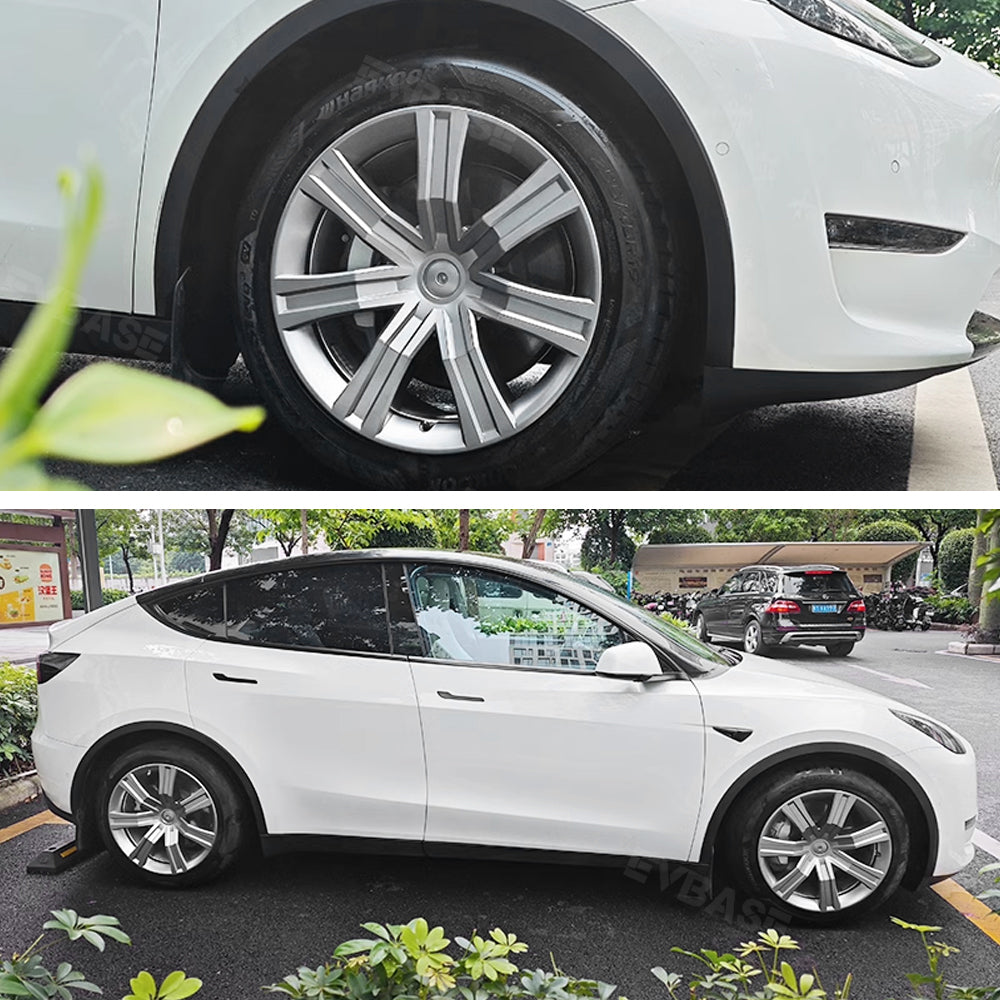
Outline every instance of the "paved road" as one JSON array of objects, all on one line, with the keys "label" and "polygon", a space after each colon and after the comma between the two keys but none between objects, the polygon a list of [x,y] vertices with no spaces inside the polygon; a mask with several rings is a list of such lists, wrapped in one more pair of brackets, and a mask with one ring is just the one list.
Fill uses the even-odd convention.
[{"label": "paved road", "polygon": [[[25,865],[35,852],[64,835],[64,829],[44,826],[0,845],[0,953],[29,942],[49,909],[68,905],[83,913],[104,912],[117,914],[136,941],[133,949],[112,948],[104,955],[58,947],[116,995],[136,968],[148,967],[160,976],[178,966],[205,979],[204,1000],[245,1000],[301,963],[319,964],[339,941],[356,936],[360,921],[370,919],[401,922],[421,913],[455,934],[501,925],[533,945],[526,960],[547,967],[550,949],[565,969],[614,981],[634,1000],[665,996],[646,972],[654,965],[690,969],[669,948],[734,945],[752,935],[725,892],[710,902],[677,866],[642,877],[640,870],[601,870],[567,867],[313,855],[250,862],[219,884],[188,893],[159,893],[124,880],[101,855],[55,878],[23,875]],[[983,827],[1000,836],[1000,740],[991,703],[1000,663],[941,656],[949,634],[871,634],[849,660],[833,660],[812,650],[791,651],[782,658],[892,694],[962,729],[976,743],[983,780]],[[963,949],[947,966],[951,982],[1000,984],[1000,947],[929,889],[913,894],[902,892],[882,910],[851,926],[835,930],[794,929],[803,946],[799,967],[819,966],[828,987],[852,969],[857,980],[852,995],[867,1000],[910,995],[901,973],[919,969],[921,955],[915,939],[889,924],[891,914],[944,927],[937,937]],[[984,882],[973,873],[990,858],[981,852],[961,883],[977,891]],[[0,818],[0,828],[40,809],[34,805]],[[662,891],[662,878],[675,879],[672,891]]]},{"label": "paved road", "polygon": [[[745,490],[826,490],[995,489],[1000,473],[1000,350],[972,369],[921,386],[854,400],[766,407],[742,415],[724,427],[676,429],[655,423],[596,466],[555,487],[560,489]],[[323,469],[273,420],[254,436],[237,435],[176,459],[144,467],[106,469],[57,462],[52,469],[103,490],[222,489],[246,490],[355,489],[360,485]],[[259,397],[244,367],[235,367],[222,395],[232,404],[259,403]],[[984,302],[982,308],[1000,316],[1000,276]],[[64,378],[87,362],[85,357],[68,356],[58,376]]]}]

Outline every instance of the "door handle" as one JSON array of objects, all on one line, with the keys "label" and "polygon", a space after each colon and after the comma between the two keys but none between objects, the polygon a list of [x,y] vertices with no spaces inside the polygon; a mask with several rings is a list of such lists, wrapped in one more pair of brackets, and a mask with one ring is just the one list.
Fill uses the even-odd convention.
[{"label": "door handle", "polygon": [[249,685],[258,685],[258,680],[250,678],[232,677],[222,673],[214,673],[213,675],[216,680],[229,683]]},{"label": "door handle", "polygon": [[479,703],[485,703],[485,698],[474,696],[466,696],[456,695],[446,691],[438,691],[439,697],[445,700],[452,701]]}]

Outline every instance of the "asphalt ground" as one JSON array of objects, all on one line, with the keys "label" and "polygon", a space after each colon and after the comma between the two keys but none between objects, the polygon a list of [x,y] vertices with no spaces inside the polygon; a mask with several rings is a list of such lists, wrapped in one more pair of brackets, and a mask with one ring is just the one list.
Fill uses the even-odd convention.
[{"label": "asphalt ground", "polygon": [[[686,974],[694,970],[689,960],[670,954],[672,945],[689,949],[731,947],[752,937],[761,923],[758,911],[748,910],[722,885],[710,899],[697,873],[677,864],[650,870],[638,863],[619,869],[315,854],[248,861],[222,881],[193,891],[169,892],[146,888],[119,874],[106,855],[98,855],[58,876],[27,876],[24,867],[37,852],[69,835],[70,827],[44,825],[0,844],[0,952],[7,953],[32,941],[49,910],[69,906],[84,914],[116,914],[135,942],[131,949],[113,945],[102,955],[82,944],[54,943],[51,957],[71,959],[115,997],[136,970],[146,967],[159,978],[178,967],[204,979],[204,1000],[239,1000],[259,995],[259,986],[276,981],[300,964],[320,964],[340,941],[363,935],[358,926],[364,920],[402,922],[421,914],[453,935],[500,926],[530,943],[521,967],[549,967],[551,952],[566,971],[616,982],[632,1000],[667,996],[647,971],[657,964]],[[966,733],[978,750],[981,781],[981,829],[1000,836],[1000,736],[990,700],[1000,662],[941,656],[949,633],[871,634],[848,660],[833,660],[814,650],[788,650],[781,658],[882,691],[929,712]],[[900,892],[879,911],[840,929],[792,928],[803,949],[794,959],[801,972],[817,967],[829,992],[849,972],[855,973],[854,1000],[882,1000],[910,995],[904,972],[924,971],[918,938],[890,924],[891,915],[944,928],[933,937],[962,949],[944,964],[950,981],[967,985],[1000,985],[1000,946],[934,890],[926,887],[916,893]],[[976,893],[988,883],[975,872],[992,858],[978,850],[975,861],[956,881]],[[35,802],[0,817],[3,829],[45,808]]]}]

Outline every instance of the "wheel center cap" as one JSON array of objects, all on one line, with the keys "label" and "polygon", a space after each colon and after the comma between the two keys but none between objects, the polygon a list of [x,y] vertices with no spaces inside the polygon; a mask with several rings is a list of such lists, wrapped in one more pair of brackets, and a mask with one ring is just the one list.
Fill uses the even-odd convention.
[{"label": "wheel center cap", "polygon": [[420,272],[420,284],[422,293],[428,298],[438,302],[446,301],[452,298],[464,287],[466,276],[464,268],[455,260],[449,257],[438,256],[429,259]]},{"label": "wheel center cap", "polygon": [[823,839],[816,839],[811,845],[812,853],[818,856],[826,856],[830,851],[830,846],[829,842]]},{"label": "wheel center cap", "polygon": [[176,813],[171,809],[166,809],[161,812],[161,821],[166,824],[173,824],[176,820]]}]

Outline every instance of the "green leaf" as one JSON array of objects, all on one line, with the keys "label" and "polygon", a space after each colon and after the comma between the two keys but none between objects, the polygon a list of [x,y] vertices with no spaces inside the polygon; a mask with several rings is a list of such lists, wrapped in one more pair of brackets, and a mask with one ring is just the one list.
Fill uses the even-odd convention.
[{"label": "green leaf", "polygon": [[40,463],[32,461],[20,463],[0,471],[0,488],[8,490],[83,491],[89,489],[84,485],[72,480],[48,475]]},{"label": "green leaf", "polygon": [[203,984],[201,980],[193,977],[188,979],[183,971],[175,971],[166,978],[160,988],[158,995],[159,1000],[185,1000],[199,991]]},{"label": "green leaf", "polygon": [[50,398],[25,433],[23,447],[30,455],[69,458],[82,461],[121,464],[151,461],[171,456],[232,432],[257,430],[264,418],[264,411],[258,407],[230,408],[200,389],[146,372],[112,364],[93,364],[70,378]]},{"label": "green leaf", "polygon": [[147,971],[142,971],[129,982],[134,996],[125,1000],[154,1000],[157,989],[156,983],[151,974]]}]

